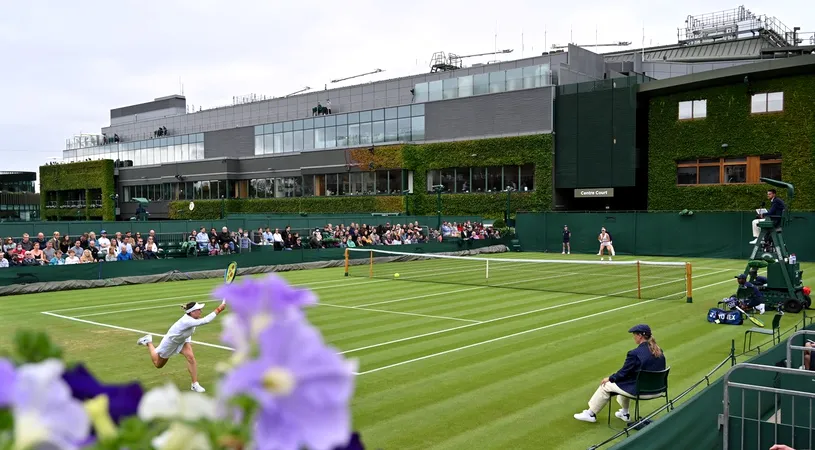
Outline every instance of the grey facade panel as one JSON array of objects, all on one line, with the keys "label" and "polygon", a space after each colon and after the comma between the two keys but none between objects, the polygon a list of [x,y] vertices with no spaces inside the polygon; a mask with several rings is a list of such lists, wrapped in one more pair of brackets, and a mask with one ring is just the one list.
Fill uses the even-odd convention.
[{"label": "grey facade panel", "polygon": [[540,88],[435,102],[425,103],[425,137],[428,141],[457,139],[484,136],[527,133],[534,132],[550,132],[552,128],[552,107],[553,87]]},{"label": "grey facade panel", "polygon": [[254,127],[243,127],[239,128],[225,129],[204,133],[205,151],[205,158],[224,157],[246,157],[254,155]]},{"label": "grey facade panel", "polygon": [[111,119],[159,110],[174,108],[186,109],[186,99],[182,96],[173,96],[175,97],[166,98],[145,103],[113,109],[110,110],[110,115]]}]

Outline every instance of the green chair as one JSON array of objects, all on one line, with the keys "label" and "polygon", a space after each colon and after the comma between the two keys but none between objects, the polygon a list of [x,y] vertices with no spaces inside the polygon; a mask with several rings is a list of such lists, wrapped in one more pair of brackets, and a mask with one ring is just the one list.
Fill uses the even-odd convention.
[{"label": "green chair", "polygon": [[520,242],[518,239],[512,239],[510,242],[512,251],[519,252],[523,251],[522,250]]},{"label": "green chair", "polygon": [[[776,339],[779,344],[781,339],[780,325],[780,321],[783,314],[776,314],[773,319],[771,329],[767,329],[758,327],[754,327],[746,331],[744,336],[743,351],[752,350],[752,334],[756,333],[764,335],[768,335],[772,336],[774,346],[776,342]],[[749,342],[748,339],[748,334],[749,336]]]},{"label": "green chair", "polygon": [[[627,395],[625,396],[635,401],[635,407],[634,422],[640,421],[639,406],[640,400],[651,400],[661,398],[665,398],[666,406],[669,402],[668,391],[668,378],[670,367],[668,367],[661,371],[648,371],[642,370],[637,373],[636,385],[637,395],[633,396]],[[608,423],[610,427],[611,407],[611,401],[609,401]],[[612,397],[616,395],[623,395],[621,394],[612,394]],[[646,395],[650,398],[641,398]]]}]

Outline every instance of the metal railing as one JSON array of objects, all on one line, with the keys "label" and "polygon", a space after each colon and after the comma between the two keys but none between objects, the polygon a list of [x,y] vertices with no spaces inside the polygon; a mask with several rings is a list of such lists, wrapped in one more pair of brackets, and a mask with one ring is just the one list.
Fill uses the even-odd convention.
[{"label": "metal railing", "polygon": [[797,336],[810,335],[815,335],[815,330],[802,330],[794,332],[788,339],[786,345],[786,367],[791,368],[792,360],[792,350],[811,351],[815,349],[802,346],[796,346],[792,345],[793,338]]},{"label": "metal railing", "polygon": [[[804,376],[812,380],[812,375],[811,371],[790,368],[748,363],[742,363],[732,367],[723,377],[723,414],[719,416],[719,424],[722,428],[722,446],[723,450],[731,449],[731,417],[740,420],[740,434],[738,442],[741,448],[745,449],[745,426],[753,425],[750,431],[756,431],[756,445],[746,448],[768,448],[778,441],[779,425],[785,427],[792,427],[792,439],[791,446],[795,448],[796,411],[795,404],[795,397],[803,397],[809,400],[809,415],[804,421],[800,421],[798,427],[808,430],[807,435],[811,436],[813,415],[813,400],[815,400],[815,393],[729,381],[735,371],[743,369],[750,369],[782,375]],[[732,388],[741,389],[741,410],[739,416],[731,416],[731,392]],[[746,410],[746,391],[754,391],[758,393],[758,398],[755,417],[751,416],[751,411]],[[788,425],[781,421],[786,419],[786,414],[782,420],[782,412],[780,395],[789,396],[791,401],[789,409],[792,419]],[[767,411],[762,411],[761,393],[771,393],[773,402],[771,408],[773,412],[768,419],[762,419],[763,416],[768,416]],[[762,443],[762,423],[773,423],[773,444]],[[813,440],[810,436],[806,445],[809,449]]]}]

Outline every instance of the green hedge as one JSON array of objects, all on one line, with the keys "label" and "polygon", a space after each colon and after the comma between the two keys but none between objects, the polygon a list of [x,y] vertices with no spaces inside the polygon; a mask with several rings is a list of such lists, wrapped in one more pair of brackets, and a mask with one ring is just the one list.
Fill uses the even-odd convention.
[{"label": "green hedge", "polygon": [[[796,186],[796,198],[792,206],[794,210],[815,210],[815,89],[815,76],[796,76],[767,80],[757,80],[752,83],[753,92],[784,92],[784,111],[778,113],[750,114],[751,99],[743,83],[702,89],[655,98],[650,101],[649,122],[649,210],[750,210],[765,198],[767,184],[744,185],[676,186],[676,161],[709,157],[736,157],[782,154],[782,179]],[[678,121],[678,101],[707,99],[707,118]]]},{"label": "green hedge", "polygon": [[107,221],[115,221],[115,201],[111,196],[115,194],[114,171],[114,163],[111,159],[41,166],[39,172],[41,199],[41,214],[47,220],[58,220],[62,218],[69,220],[77,218],[77,209],[66,208],[46,209],[48,193],[56,191],[58,204],[61,205],[63,198],[62,191],[81,190],[86,190],[86,199],[90,199],[90,190],[101,189],[102,201],[102,209],[90,208],[90,201],[85,202],[88,206],[81,210],[80,216],[85,220],[92,218],[101,218]]},{"label": "green hedge", "polygon": [[[547,211],[551,209],[552,189],[552,137],[548,134],[537,135],[416,145],[400,145],[377,147],[371,153],[367,148],[351,150],[352,162],[365,170],[374,170],[403,168],[414,172],[414,192],[408,201],[410,213],[414,215],[434,215],[436,211],[436,195],[426,192],[428,170],[461,167],[478,167],[535,164],[535,191],[511,193],[511,211]],[[238,199],[226,200],[224,205],[225,213],[332,213],[406,212],[403,196],[334,196],[266,199]],[[502,218],[506,209],[507,193],[500,192],[473,194],[443,194],[442,199],[442,215],[478,215],[487,218]],[[202,220],[221,218],[222,203],[218,200],[195,201],[195,209],[190,213],[187,201],[170,202],[169,218]]]}]

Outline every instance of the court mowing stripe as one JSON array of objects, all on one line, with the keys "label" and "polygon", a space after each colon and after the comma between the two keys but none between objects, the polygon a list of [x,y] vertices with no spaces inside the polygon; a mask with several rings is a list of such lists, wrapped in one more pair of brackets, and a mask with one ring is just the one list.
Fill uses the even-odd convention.
[{"label": "court mowing stripe", "polygon": [[427,318],[442,319],[461,321],[470,322],[476,324],[484,323],[482,321],[460,318],[445,316],[427,315],[425,314],[395,311],[365,308],[361,307],[330,304],[324,303],[319,303],[314,306],[323,306],[347,309],[393,314],[415,316]]},{"label": "court mowing stripe", "polygon": [[[641,305],[649,303],[675,295],[681,294],[679,293],[620,307],[556,323],[499,337],[436,353],[388,365],[358,373],[360,376],[424,360],[463,350],[530,333],[594,317]],[[723,281],[703,286],[696,289],[699,290],[725,283],[730,283],[733,281],[729,279]]]},{"label": "court mowing stripe", "polygon": [[[528,311],[502,317],[485,320],[480,324],[471,324],[445,329],[414,336],[407,337],[376,344],[369,345],[341,352],[340,354],[351,353],[392,344],[448,332],[470,327],[477,325],[481,325],[507,319],[531,314],[573,305],[582,303],[633,291],[629,290],[606,295],[593,297],[589,298]],[[732,270],[733,269],[723,269],[716,272],[699,276],[693,278],[700,278],[717,274]],[[679,295],[683,292],[667,296]]]}]

